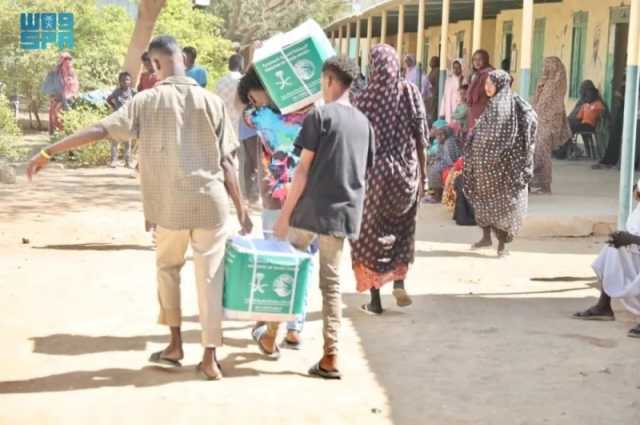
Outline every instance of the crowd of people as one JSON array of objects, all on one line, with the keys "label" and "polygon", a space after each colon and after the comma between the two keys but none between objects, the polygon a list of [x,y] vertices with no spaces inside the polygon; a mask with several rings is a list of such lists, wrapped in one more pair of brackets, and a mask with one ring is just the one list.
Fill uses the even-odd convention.
[{"label": "crowd of people", "polygon": [[[513,79],[507,71],[492,69],[487,51],[479,50],[473,56],[471,75],[465,78],[463,60],[454,60],[445,83],[443,99],[438,99],[438,58],[429,61],[433,71],[423,76],[411,56],[399,61],[393,47],[383,44],[371,48],[368,77],[364,85],[358,64],[348,57],[336,56],[323,63],[321,82],[322,98],[308,107],[285,116],[279,112],[253,66],[246,67],[240,54],[229,57],[229,73],[215,84],[215,94],[207,90],[206,70],[195,66],[196,49],[181,48],[172,36],[155,37],[143,57],[144,71],[134,94],[132,76],[122,72],[118,87],[108,99],[114,111],[109,117],[42,150],[30,160],[27,172],[30,179],[46,165],[51,156],[109,137],[118,143],[137,139],[140,177],[145,221],[156,228],[156,265],[160,313],[158,322],[170,328],[171,339],[168,347],[151,355],[149,362],[179,368],[184,357],[181,332],[180,273],[188,246],[192,246],[204,353],[196,371],[206,380],[219,380],[223,374],[215,352],[222,344],[224,256],[230,198],[243,235],[253,231],[249,207],[261,208],[263,237],[287,240],[297,249],[317,254],[322,306],[324,348],[320,360],[308,371],[313,376],[339,380],[339,334],[342,310],[340,265],[345,242],[351,244],[351,266],[359,292],[369,291],[370,299],[360,310],[373,315],[384,314],[379,288],[393,282],[393,297],[400,308],[413,304],[405,283],[414,256],[417,209],[425,198],[452,206],[456,222],[480,226],[483,236],[471,249],[490,247],[496,235],[498,256],[508,255],[507,245],[518,233],[526,213],[530,184],[547,193],[551,183],[550,157],[553,149],[564,145],[570,133],[594,122],[600,99],[583,84],[584,100],[575,116],[580,125],[571,128],[572,116],[557,117],[562,107],[554,96],[566,89],[566,74],[558,58],[548,58],[532,106],[511,89]],[[638,309],[640,290],[637,278],[639,234],[633,221],[628,233],[616,233],[595,265],[604,287],[600,307],[576,316],[583,318],[612,317],[605,297],[626,297],[627,304]],[[272,359],[281,358],[280,348],[301,348],[304,314],[288,324],[284,342],[277,341],[281,323],[257,322],[251,332],[261,353]],[[298,130],[283,142],[269,135],[268,124],[274,117]],[[615,269],[628,262],[622,283]],[[357,96],[350,92],[355,81],[358,85]]]}]

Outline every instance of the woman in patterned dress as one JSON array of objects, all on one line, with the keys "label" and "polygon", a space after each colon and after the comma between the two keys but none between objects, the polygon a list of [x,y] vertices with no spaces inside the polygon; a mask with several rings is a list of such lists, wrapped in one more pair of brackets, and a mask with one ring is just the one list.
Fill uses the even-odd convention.
[{"label": "woman in patterned dress", "polygon": [[383,44],[373,48],[370,55],[371,73],[369,84],[364,92],[358,97],[356,106],[367,116],[375,132],[376,144],[375,162],[368,176],[362,226],[360,238],[352,243],[352,264],[356,278],[358,291],[371,290],[371,302],[362,306],[363,311],[374,314],[382,314],[379,288],[386,283],[394,281],[393,294],[399,306],[409,306],[412,302],[403,285],[410,265],[414,259],[414,241],[418,203],[423,191],[426,174],[425,142],[428,137],[428,129],[423,101],[418,88],[400,77],[400,67],[394,48]]},{"label": "woman in patterned dress", "polygon": [[533,160],[537,123],[537,117],[531,106],[518,95],[511,91],[511,76],[506,71],[499,70],[490,72],[486,85],[486,91],[490,100],[485,110],[479,119],[473,132],[471,142],[466,145],[464,176],[464,192],[475,210],[477,224],[483,229],[483,238],[471,247],[475,249],[492,246],[491,231],[495,232],[499,242],[498,256],[507,255],[506,244],[511,242],[520,229],[528,203],[527,187],[533,175]]},{"label": "woman in patterned dress", "polygon": [[532,193],[551,194],[552,166],[551,161],[552,151],[564,144],[571,136],[564,101],[567,89],[567,79],[565,67],[559,57],[548,57],[544,59],[543,74],[538,84],[535,97],[533,103],[533,107],[538,116],[538,126],[537,141],[535,151],[535,158],[534,179],[532,185]]}]

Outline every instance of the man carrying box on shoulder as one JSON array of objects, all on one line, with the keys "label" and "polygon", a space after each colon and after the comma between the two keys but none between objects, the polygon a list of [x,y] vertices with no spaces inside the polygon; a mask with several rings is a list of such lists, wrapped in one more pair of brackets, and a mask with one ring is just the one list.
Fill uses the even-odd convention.
[{"label": "man carrying box on shoulder", "polygon": [[[351,58],[335,57],[324,62],[322,76],[322,93],[326,104],[317,108],[306,117],[296,143],[297,148],[301,149],[301,158],[280,216],[274,228],[275,237],[288,240],[298,249],[305,250],[317,235],[319,239],[319,279],[323,302],[322,313],[323,320],[324,354],[320,361],[308,371],[311,375],[329,379],[340,379],[341,375],[338,369],[338,337],[342,310],[339,273],[340,263],[345,239],[357,239],[360,231],[365,191],[366,173],[372,163],[375,150],[373,132],[366,117],[349,102],[349,88],[359,73],[358,65]],[[265,349],[275,351],[277,326],[270,324],[269,329],[257,342]]]},{"label": "man carrying box on shoulder", "polygon": [[241,199],[232,154],[239,147],[234,128],[219,97],[203,89],[186,76],[182,53],[175,39],[169,35],[154,38],[149,47],[149,55],[157,70],[159,81],[153,88],[143,91],[117,111],[96,124],[67,137],[32,158],[26,170],[29,178],[46,166],[50,156],[104,139],[108,136],[120,141],[135,138],[139,140],[139,163],[145,220],[157,226],[156,268],[160,309],[159,323],[170,327],[171,339],[169,346],[151,356],[149,362],[171,367],[180,367],[183,354],[181,331],[180,275],[188,245],[192,246],[204,353],[197,370],[200,376],[208,380],[220,379],[222,375],[215,350],[222,345],[223,291],[224,270],[223,263],[227,233],[224,228],[229,211],[228,195],[233,199],[243,232],[250,232],[252,225]]}]

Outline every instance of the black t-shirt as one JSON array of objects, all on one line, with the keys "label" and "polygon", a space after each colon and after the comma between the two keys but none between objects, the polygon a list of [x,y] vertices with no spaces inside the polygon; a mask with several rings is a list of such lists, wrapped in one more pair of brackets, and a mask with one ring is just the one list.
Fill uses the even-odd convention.
[{"label": "black t-shirt", "polygon": [[306,117],[295,144],[297,148],[315,152],[306,187],[293,213],[291,222],[291,226],[320,234],[357,239],[360,231],[365,193],[366,174],[368,167],[372,164],[375,149],[373,131],[366,117],[354,107],[335,102],[319,107]]}]

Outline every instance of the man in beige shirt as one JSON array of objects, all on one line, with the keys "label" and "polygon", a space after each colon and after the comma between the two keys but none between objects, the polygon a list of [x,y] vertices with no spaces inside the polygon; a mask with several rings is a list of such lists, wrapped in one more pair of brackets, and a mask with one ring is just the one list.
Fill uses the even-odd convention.
[{"label": "man in beige shirt", "polygon": [[94,125],[65,138],[31,158],[27,171],[29,179],[45,166],[51,156],[109,137],[118,140],[138,139],[141,185],[145,220],[157,226],[156,264],[160,310],[159,323],[171,327],[171,342],[167,348],[151,355],[150,362],[179,368],[183,355],[181,332],[180,271],[185,262],[185,254],[190,242],[193,252],[204,353],[197,370],[204,379],[220,379],[222,375],[214,348],[222,345],[222,303],[224,268],[223,261],[226,237],[225,224],[229,211],[228,195],[233,199],[243,232],[250,232],[252,225],[241,198],[232,156],[239,144],[221,98],[201,88],[192,78],[186,78],[182,52],[173,36],[161,36],[154,39],[149,46],[149,54],[157,70],[159,82],[155,87],[140,93],[116,112]]}]

